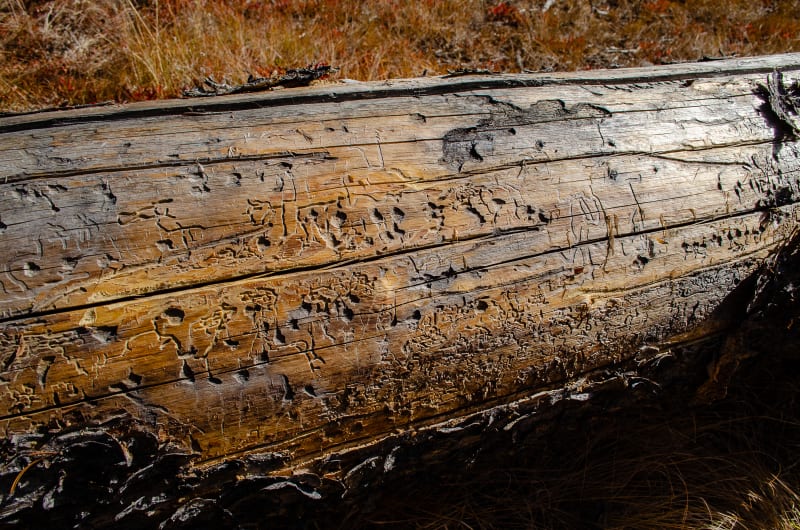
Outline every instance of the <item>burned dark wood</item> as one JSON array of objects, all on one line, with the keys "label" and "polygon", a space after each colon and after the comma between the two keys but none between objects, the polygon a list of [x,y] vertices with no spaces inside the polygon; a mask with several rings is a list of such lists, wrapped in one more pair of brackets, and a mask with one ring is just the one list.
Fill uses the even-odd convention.
[{"label": "burned dark wood", "polygon": [[613,368],[629,374],[674,352],[719,340],[741,317],[737,302],[752,276],[794,236],[798,225],[798,143],[788,129],[800,56],[790,55],[657,68],[553,75],[479,76],[316,87],[248,95],[0,118],[0,245],[6,257],[0,277],[0,424],[6,434],[3,515],[9,521],[32,506],[55,508],[61,471],[78,467],[83,452],[99,446],[120,475],[108,494],[125,500],[120,484],[145,480],[154,489],[114,508],[117,522],[192,514],[193,503],[150,475],[181,468],[186,484],[250,461],[236,477],[258,476],[266,491],[290,490],[313,498],[329,485],[352,490],[361,469],[393,469],[392,454],[427,433],[460,433],[473,423],[508,427],[558,400],[588,400]]}]

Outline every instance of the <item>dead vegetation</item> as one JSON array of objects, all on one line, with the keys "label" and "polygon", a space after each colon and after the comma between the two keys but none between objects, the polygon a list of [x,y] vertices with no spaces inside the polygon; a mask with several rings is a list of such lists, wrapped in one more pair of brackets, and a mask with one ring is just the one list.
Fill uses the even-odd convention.
[{"label": "dead vegetation", "polygon": [[251,75],[262,78],[293,68],[325,63],[341,68],[341,77],[369,80],[439,74],[465,67],[507,72],[580,69],[655,64],[728,55],[754,55],[800,50],[800,21],[796,16],[800,2],[775,0],[687,1],[669,0],[548,0],[423,0],[418,2],[335,0],[233,0],[227,3],[202,0],[10,0],[0,3],[0,110],[19,111],[54,106],[176,97],[208,76],[231,83],[242,83]]}]

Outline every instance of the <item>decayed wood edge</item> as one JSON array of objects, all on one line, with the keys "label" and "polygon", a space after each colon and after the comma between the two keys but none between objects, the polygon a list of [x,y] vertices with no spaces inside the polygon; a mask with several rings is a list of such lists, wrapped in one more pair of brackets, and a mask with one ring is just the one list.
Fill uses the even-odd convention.
[{"label": "decayed wood edge", "polygon": [[[0,522],[15,524],[38,521],[45,513],[52,528],[68,527],[77,522],[95,527],[136,528],[172,528],[201,523],[217,505],[235,504],[237,515],[249,520],[257,511],[259,524],[287,524],[286,506],[306,505],[301,510],[316,511],[326,504],[351,505],[366,501],[383,481],[399,473],[412,476],[425,465],[441,464],[456,451],[479,447],[475,441],[502,437],[509,440],[536,424],[548,422],[568,403],[590,404],[630,390],[632,381],[657,386],[660,381],[643,377],[641,370],[627,370],[621,367],[613,374],[591,373],[572,384],[557,389],[545,390],[526,398],[398,434],[391,434],[370,443],[343,449],[289,470],[281,466],[291,458],[286,452],[251,453],[223,463],[198,467],[191,464],[194,456],[167,444],[143,457],[137,452],[159,444],[146,426],[118,419],[40,440],[36,450],[11,451],[9,461],[14,463],[0,473],[0,484],[16,486],[11,494],[0,493]],[[76,494],[72,484],[92,481],[108,489],[92,499],[92,506],[81,506],[86,491]],[[88,457],[87,448],[92,446],[95,465],[88,468],[82,460]],[[242,509],[245,502],[258,503],[258,510]],[[107,472],[116,468],[122,472]]]},{"label": "decayed wood edge", "polygon": [[267,106],[290,105],[400,96],[415,96],[481,89],[570,84],[629,84],[681,80],[689,78],[768,73],[774,70],[792,69],[800,66],[800,52],[774,55],[623,69],[605,69],[560,73],[510,74],[405,79],[369,82],[352,82],[339,85],[334,84],[253,94],[222,96],[200,100],[192,99],[145,102],[71,110],[57,110],[0,118],[0,133],[47,127],[82,121],[132,118],[191,112],[218,112]]},{"label": "decayed wood edge", "polygon": [[[123,417],[44,435],[18,436],[3,448],[4,460],[13,463],[0,473],[0,486],[17,480],[21,473],[31,473],[15,495],[0,490],[0,522],[20,515],[36,518],[36,512],[53,513],[78,519],[94,518],[93,524],[139,525],[148,520],[148,526],[183,517],[194,519],[184,512],[200,499],[209,499],[214,503],[247,496],[269,504],[276,510],[260,516],[281,521],[281,504],[313,501],[350,502],[368,498],[370,490],[395,473],[414,475],[422,462],[441,464],[458,451],[476,449],[492,438],[503,437],[510,441],[555,418],[565,404],[587,404],[594,409],[629,400],[643,390],[647,394],[658,394],[662,384],[686,376],[687,366],[696,368],[714,355],[725,330],[721,329],[699,340],[690,333],[640,351],[635,356],[613,367],[593,370],[565,385],[554,385],[506,402],[429,421],[412,429],[389,433],[377,439],[343,445],[319,457],[293,460],[290,451],[254,451],[224,460],[195,465],[198,456],[170,443],[159,445],[151,426]],[[68,504],[62,507],[54,499],[76,495],[63,483],[66,475],[92,479],[111,468],[120,469],[104,479],[111,482],[99,508],[92,498],[94,509],[81,512]],[[753,291],[749,281],[741,293],[722,307],[737,323]],[[101,449],[97,464],[89,470],[82,468],[86,448]],[[46,460],[48,465],[38,469],[26,466]]]}]

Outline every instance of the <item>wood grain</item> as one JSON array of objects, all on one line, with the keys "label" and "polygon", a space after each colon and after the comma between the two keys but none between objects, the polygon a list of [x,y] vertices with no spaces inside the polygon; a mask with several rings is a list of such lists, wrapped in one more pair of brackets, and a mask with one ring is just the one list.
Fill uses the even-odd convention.
[{"label": "wood grain", "polygon": [[786,56],[656,69],[539,76],[440,79],[322,87],[190,102],[172,102],[0,118],[0,248],[6,257],[0,275],[0,425],[8,438],[99,424],[120,417],[137,421],[206,464],[253,451],[288,453],[287,465],[379,439],[387,433],[413,429],[579,380],[582,374],[640,356],[653,358],[676,344],[712,337],[735,322],[721,307],[798,230],[798,143],[777,124],[764,91],[771,69],[781,67],[785,84],[797,79],[800,57]]}]

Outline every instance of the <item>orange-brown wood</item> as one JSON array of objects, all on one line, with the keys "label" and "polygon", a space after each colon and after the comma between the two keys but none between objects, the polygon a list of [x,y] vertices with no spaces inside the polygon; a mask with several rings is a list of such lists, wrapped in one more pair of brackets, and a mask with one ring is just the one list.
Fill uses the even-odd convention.
[{"label": "orange-brown wood", "polygon": [[798,224],[798,143],[776,109],[767,80],[773,68],[784,69],[781,90],[797,78],[800,56],[792,55],[700,65],[583,74],[476,77],[317,87],[252,95],[0,118],[0,247],[5,258],[0,275],[0,426],[12,438],[128,417],[207,464],[253,452],[282,452],[286,471],[302,462],[529,396],[543,390],[573,385],[587,372],[635,358],[654,358],[681,344],[714,336],[733,322],[718,310],[723,301],[796,231]]}]

